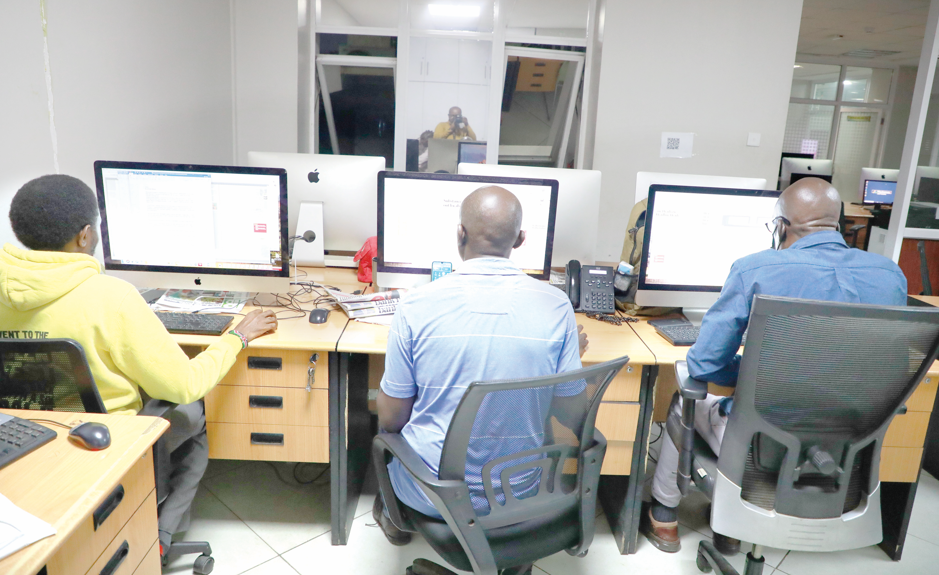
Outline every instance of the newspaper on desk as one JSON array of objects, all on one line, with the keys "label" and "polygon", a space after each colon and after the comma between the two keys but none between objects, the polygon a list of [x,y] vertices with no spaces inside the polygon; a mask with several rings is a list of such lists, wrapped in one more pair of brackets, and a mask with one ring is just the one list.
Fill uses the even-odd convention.
[{"label": "newspaper on desk", "polygon": [[0,493],[0,560],[5,557],[37,541],[56,534],[55,528],[48,523],[28,513],[15,505]]},{"label": "newspaper on desk", "polygon": [[154,311],[167,311],[189,313],[197,312],[204,313],[224,313],[231,314],[241,312],[249,297],[248,292],[218,291],[188,290],[169,290],[160,297],[151,307]]},{"label": "newspaper on desk", "polygon": [[400,289],[391,291],[359,295],[344,294],[336,291],[329,291],[335,297],[337,302],[350,319],[358,319],[376,316],[393,315],[401,298],[407,291]]}]

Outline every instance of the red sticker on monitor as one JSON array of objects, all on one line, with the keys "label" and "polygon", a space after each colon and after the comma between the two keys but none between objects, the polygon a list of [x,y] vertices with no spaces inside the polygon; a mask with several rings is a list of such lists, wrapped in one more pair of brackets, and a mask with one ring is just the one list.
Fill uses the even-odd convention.
[{"label": "red sticker on monitor", "polygon": [[258,223],[254,224],[254,231],[257,233],[266,233],[267,231],[267,225],[262,223]]}]

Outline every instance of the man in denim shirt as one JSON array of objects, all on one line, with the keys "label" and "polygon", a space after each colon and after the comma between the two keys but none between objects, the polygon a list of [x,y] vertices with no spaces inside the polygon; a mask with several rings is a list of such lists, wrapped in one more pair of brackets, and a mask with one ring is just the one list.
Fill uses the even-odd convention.
[{"label": "man in denim shirt", "polygon": [[[718,300],[705,315],[697,341],[688,352],[687,363],[691,377],[730,387],[736,384],[740,362],[739,348],[748,323],[753,295],[761,294],[818,300],[885,305],[906,305],[907,280],[896,264],[885,257],[848,247],[839,232],[841,197],[829,183],[817,178],[805,178],[787,188],[777,202],[775,216],[769,226],[773,229],[775,250],[767,250],[742,258],[734,263]],[[681,550],[677,530],[677,508],[681,495],[677,485],[678,449],[665,433],[653,482],[651,508],[643,513],[641,529],[651,543],[660,550],[673,553]],[[734,398],[709,395],[697,404],[695,428],[718,455],[722,437]],[[740,542],[715,533],[714,544],[721,552],[731,555],[739,551]],[[681,399],[676,397],[670,409],[681,413]]]}]

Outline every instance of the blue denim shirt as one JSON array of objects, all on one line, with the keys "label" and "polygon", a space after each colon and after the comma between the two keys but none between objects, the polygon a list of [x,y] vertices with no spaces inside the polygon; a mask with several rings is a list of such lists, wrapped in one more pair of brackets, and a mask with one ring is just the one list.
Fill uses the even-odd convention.
[{"label": "blue denim shirt", "polygon": [[[800,239],[786,250],[767,250],[741,258],[733,265],[718,300],[709,310],[703,320],[698,339],[686,356],[691,377],[734,388],[737,380],[741,356],[737,352],[748,324],[753,296],[759,294],[817,300],[884,305],[906,305],[907,281],[897,264],[882,256],[848,247],[837,231],[815,232]],[[730,413],[732,397],[722,401],[725,412]]]}]

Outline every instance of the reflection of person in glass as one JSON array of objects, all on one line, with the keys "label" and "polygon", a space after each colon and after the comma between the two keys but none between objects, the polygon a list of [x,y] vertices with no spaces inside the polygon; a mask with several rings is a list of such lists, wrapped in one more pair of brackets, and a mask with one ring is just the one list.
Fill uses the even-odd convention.
[{"label": "reflection of person in glass", "polygon": [[433,131],[427,130],[419,136],[419,146],[418,171],[426,173],[429,159],[428,141],[434,137]]},{"label": "reflection of person in glass", "polygon": [[448,121],[439,123],[434,130],[434,139],[476,140],[476,136],[469,124],[468,121],[462,114],[461,108],[457,107],[453,107],[449,109],[448,117]]}]

